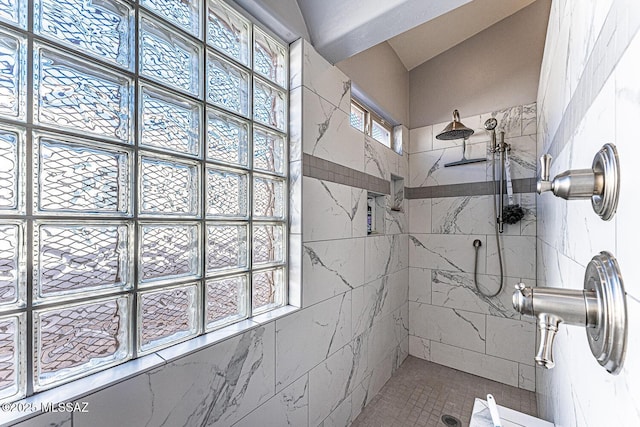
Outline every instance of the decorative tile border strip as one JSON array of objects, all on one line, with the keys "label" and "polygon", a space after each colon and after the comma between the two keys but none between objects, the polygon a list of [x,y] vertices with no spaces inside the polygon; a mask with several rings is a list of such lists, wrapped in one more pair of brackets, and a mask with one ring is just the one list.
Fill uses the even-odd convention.
[{"label": "decorative tile border strip", "polygon": [[318,157],[307,154],[303,154],[303,176],[310,177],[353,187],[365,189],[372,192],[390,195],[391,182],[372,175],[364,173]]},{"label": "decorative tile border strip", "polygon": [[[563,150],[595,99],[610,76],[636,34],[640,29],[640,15],[636,11],[637,7],[636,0],[627,0],[623,1],[615,1],[612,5],[589,57],[573,95],[565,110],[561,121],[546,152],[557,158]],[[622,20],[626,21],[623,29],[618,22]]]},{"label": "decorative tile border strip", "polygon": [[[412,187],[414,188],[405,187],[405,198],[410,199],[422,199],[448,197],[473,196],[492,195],[494,191],[494,181],[477,182],[423,187]],[[536,191],[536,178],[526,178],[524,179],[516,179],[512,181],[514,193],[531,193]]]}]

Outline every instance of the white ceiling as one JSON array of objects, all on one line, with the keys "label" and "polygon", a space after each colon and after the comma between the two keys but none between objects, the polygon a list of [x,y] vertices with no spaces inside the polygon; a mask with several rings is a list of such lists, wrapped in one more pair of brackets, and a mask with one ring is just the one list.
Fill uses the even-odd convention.
[{"label": "white ceiling", "polygon": [[389,39],[410,29],[450,11],[473,0],[296,0],[309,33],[313,45],[329,62],[336,63]]},{"label": "white ceiling", "polygon": [[283,39],[290,42],[300,37],[306,37],[324,57],[334,64],[387,40],[408,70],[413,68],[454,46],[532,3],[535,0],[234,0],[268,26]]},{"label": "white ceiling", "polygon": [[396,36],[388,41],[406,68],[410,70],[467,39],[534,2],[536,0],[474,0]]}]

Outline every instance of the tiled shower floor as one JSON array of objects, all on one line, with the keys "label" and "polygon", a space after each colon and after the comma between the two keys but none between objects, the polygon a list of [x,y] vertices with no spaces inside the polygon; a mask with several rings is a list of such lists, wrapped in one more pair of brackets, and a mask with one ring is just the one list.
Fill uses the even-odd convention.
[{"label": "tiled shower floor", "polygon": [[485,398],[488,393],[492,393],[498,404],[537,417],[537,407],[534,393],[496,382],[440,365],[409,356],[392,377],[353,422],[352,427],[388,427],[415,426],[442,427],[447,426],[440,420],[443,414],[451,415],[460,420],[463,427],[468,426],[475,397]]}]

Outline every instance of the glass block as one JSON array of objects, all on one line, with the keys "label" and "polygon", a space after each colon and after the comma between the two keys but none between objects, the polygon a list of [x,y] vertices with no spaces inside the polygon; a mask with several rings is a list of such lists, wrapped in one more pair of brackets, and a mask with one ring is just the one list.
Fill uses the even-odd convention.
[{"label": "glass block", "polygon": [[0,318],[0,402],[6,402],[18,400],[26,395],[26,374],[25,369],[26,351],[25,338],[26,336],[24,328],[25,320],[25,313]]},{"label": "glass block", "polygon": [[207,158],[210,160],[243,166],[247,166],[248,162],[249,126],[247,122],[217,111],[210,109],[208,113],[207,146]]},{"label": "glass block", "polygon": [[196,335],[198,331],[198,291],[196,283],[188,286],[139,293],[138,305],[139,345],[140,351],[145,353],[149,351]]},{"label": "glass block", "polygon": [[252,306],[254,314],[283,305],[285,303],[284,286],[284,269],[275,269],[265,271],[253,272],[252,277]]},{"label": "glass block", "polygon": [[200,108],[198,104],[184,99],[174,97],[163,91],[156,90],[144,85],[141,89],[140,119],[139,123],[140,131],[140,144],[150,146],[183,154],[199,155],[200,149],[199,137],[200,129]]},{"label": "glass block", "polygon": [[253,163],[254,169],[280,174],[284,173],[284,157],[285,137],[280,134],[264,129],[258,127],[254,127],[253,138]]},{"label": "glass block", "polygon": [[161,280],[168,280],[186,277],[196,277],[199,272],[199,227],[195,224],[143,224],[140,229],[139,262],[140,280],[144,283]]},{"label": "glass block", "polygon": [[363,110],[352,104],[350,114],[350,122],[351,126],[357,129],[362,132],[366,131],[365,130],[365,122],[366,118],[365,113]]},{"label": "glass block", "polygon": [[245,274],[241,276],[229,277],[213,280],[206,281],[206,293],[205,297],[206,307],[206,329],[210,330],[247,317],[247,278]]},{"label": "glass block", "polygon": [[248,263],[247,250],[247,225],[207,225],[207,273],[213,273],[228,269],[239,269],[246,268]]},{"label": "glass block", "polygon": [[35,223],[34,228],[34,299],[42,301],[52,298],[66,297],[89,292],[93,295],[97,292],[130,288],[131,272],[130,265],[131,259],[129,251],[130,231],[125,223],[108,224],[86,223],[81,224],[45,223]]},{"label": "glass block", "polygon": [[34,390],[38,391],[105,368],[127,360],[130,356],[130,334],[129,329],[131,305],[129,296],[121,296],[62,307],[34,311]]},{"label": "glass block", "polygon": [[194,164],[179,163],[161,159],[157,159],[143,156],[140,162],[140,177],[141,185],[140,200],[140,214],[153,215],[164,215],[197,216],[199,212],[199,173],[198,166]]},{"label": "glass block", "polygon": [[216,48],[216,49],[246,66],[249,66],[250,60],[251,26],[248,20],[243,17],[228,6],[223,1],[217,0],[208,0],[207,25],[207,43]]},{"label": "glass block", "polygon": [[34,154],[34,187],[34,200],[36,209],[43,212],[92,213],[105,213],[125,215],[130,214],[130,154],[125,151],[96,144],[86,145],[77,143],[77,140],[46,135],[34,134],[36,149]]},{"label": "glass block", "polygon": [[388,147],[390,147],[390,132],[384,127],[376,121],[372,119],[371,125],[372,123],[372,136],[374,139]]},{"label": "glass block", "polygon": [[19,222],[9,221],[4,220],[0,227],[0,309],[13,309],[17,305],[25,305],[25,298],[26,262],[23,243],[24,224]]},{"label": "glass block", "polygon": [[140,0],[141,5],[163,17],[169,22],[188,32],[196,37],[200,37],[200,0]]},{"label": "glass block", "polygon": [[27,0],[0,0],[0,20],[20,27],[21,28],[26,29],[27,25]]},{"label": "glass block", "polygon": [[144,76],[177,89],[185,91],[195,96],[199,96],[201,92],[199,84],[200,47],[195,43],[171,30],[166,26],[153,22],[154,21],[143,16],[140,23],[139,48],[139,73]]},{"label": "glass block", "polygon": [[109,72],[104,67],[67,56],[36,44],[34,56],[34,122],[51,126],[55,128],[85,133],[129,143],[133,119],[133,85],[130,79]]},{"label": "glass block", "polygon": [[247,217],[248,193],[248,180],[246,174],[208,168],[207,171],[207,217],[234,218],[243,218]]},{"label": "glass block", "polygon": [[282,87],[286,87],[287,81],[287,49],[280,43],[276,41],[257,27],[255,28],[254,57],[254,70],[259,74],[276,83]]},{"label": "glass block", "polygon": [[286,102],[287,94],[273,86],[268,84],[257,78],[254,81],[253,115],[256,121],[276,128],[282,131],[286,131],[286,113],[287,115]]},{"label": "glass block", "polygon": [[207,100],[213,104],[225,109],[247,117],[249,113],[250,77],[249,73],[209,52],[207,56]]},{"label": "glass block", "polygon": [[268,224],[266,225],[254,225],[253,230],[253,265],[262,264],[284,262],[284,238],[285,234],[283,225],[279,224]]},{"label": "glass block", "polygon": [[24,133],[22,129],[5,127],[0,127],[0,213],[19,213],[24,211],[24,204],[25,194],[24,185],[25,163]]},{"label": "glass block", "polygon": [[253,213],[254,217],[269,218],[283,218],[284,214],[284,181],[265,177],[259,177],[255,176],[253,190]]},{"label": "glass block", "polygon": [[55,40],[73,49],[93,56],[129,70],[133,70],[134,60],[134,13],[132,7],[125,3],[114,0],[35,0],[34,5],[34,32],[48,39]]},{"label": "glass block", "polygon": [[26,119],[26,88],[27,80],[26,76],[27,68],[27,43],[26,38],[9,31],[0,31],[0,116],[22,121]]}]

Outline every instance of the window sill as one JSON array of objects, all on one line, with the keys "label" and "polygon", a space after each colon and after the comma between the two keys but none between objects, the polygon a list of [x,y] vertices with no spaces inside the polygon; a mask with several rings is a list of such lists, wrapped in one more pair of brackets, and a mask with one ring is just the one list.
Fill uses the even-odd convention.
[{"label": "window sill", "polygon": [[[91,375],[36,394],[13,403],[3,404],[0,414],[0,425],[11,425],[45,413],[40,409],[45,405],[53,404],[54,408],[58,403],[81,403],[82,398],[143,373],[162,366],[193,353],[207,348],[299,310],[298,307],[287,305],[240,322],[158,351]],[[14,412],[8,409],[15,408]]]}]

